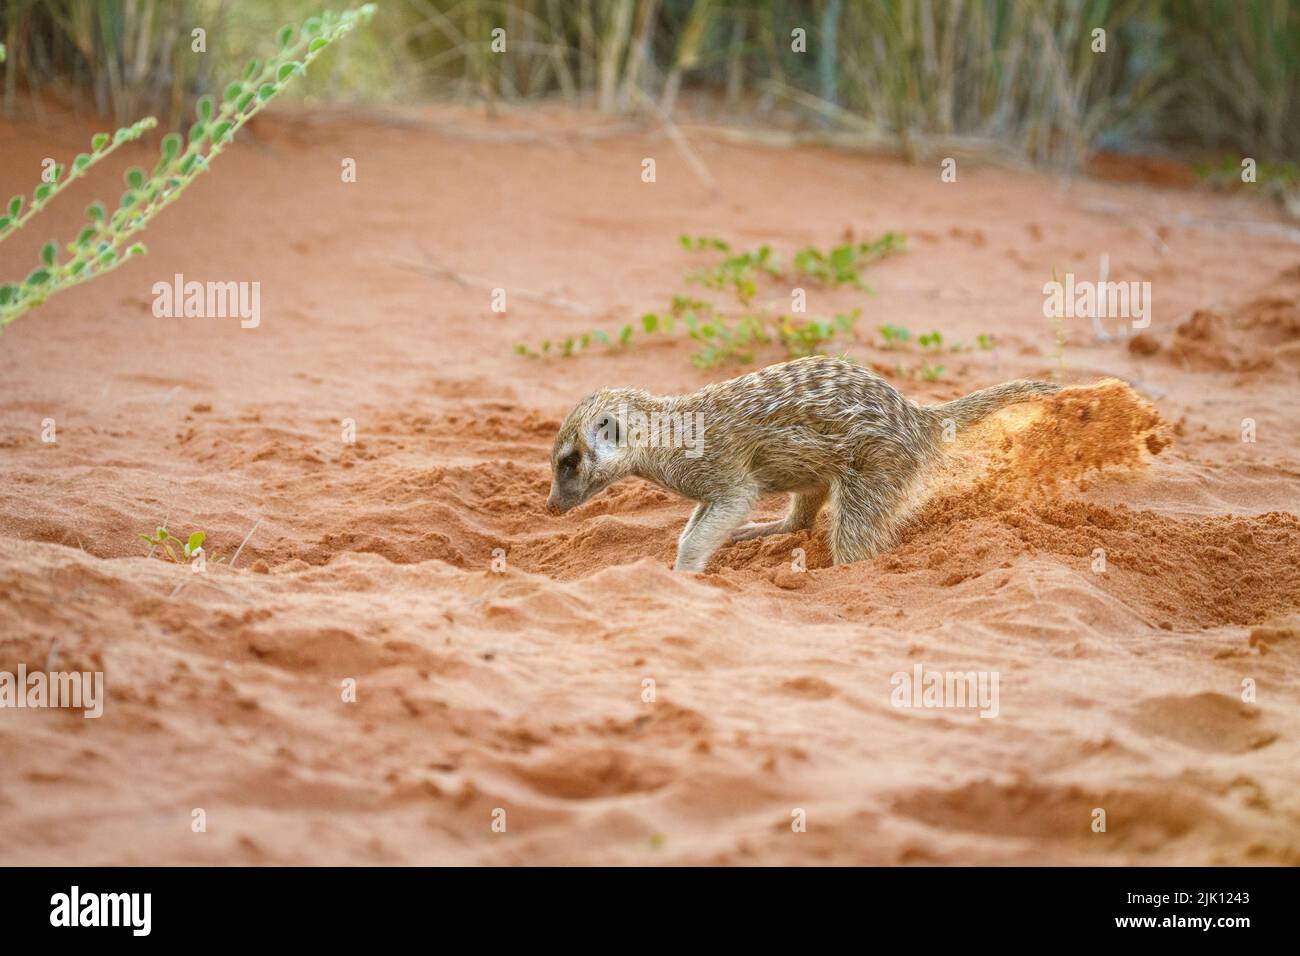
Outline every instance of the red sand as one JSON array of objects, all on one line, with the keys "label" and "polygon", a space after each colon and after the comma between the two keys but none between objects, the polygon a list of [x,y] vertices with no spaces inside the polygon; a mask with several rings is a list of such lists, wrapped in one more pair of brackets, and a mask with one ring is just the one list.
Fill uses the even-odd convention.
[{"label": "red sand", "polygon": [[[936,170],[823,149],[780,150],[692,140],[720,187],[714,196],[659,134],[593,138],[564,133],[591,118],[543,114],[500,121],[490,139],[364,123],[264,121],[148,233],[150,256],[27,315],[0,336],[0,669],[103,669],[109,694],[104,716],[0,709],[0,863],[1300,863],[1300,419],[1296,418],[1300,247],[1270,237],[1160,224],[1189,209],[1199,218],[1264,216],[1238,199],[964,166],[958,184],[940,185]],[[682,231],[777,249],[835,241],[847,228],[862,237],[903,230],[910,250],[870,267],[876,295],[810,288],[810,312],[865,309],[851,355],[892,373],[901,355],[877,347],[885,322],[968,342],[991,333],[997,349],[945,354],[942,380],[893,379],[916,399],[937,402],[1007,378],[1057,375],[1076,385],[1122,376],[1138,389],[1107,381],[1004,412],[960,442],[894,550],[872,561],[830,568],[824,528],[724,547],[704,577],[668,570],[689,503],[634,480],[557,519],[544,513],[553,430],[572,403],[602,384],[681,392],[740,370],[697,371],[683,339],[541,362],[512,355],[512,345],[620,324],[665,305],[695,261],[675,244]],[[1040,290],[1054,269],[1094,277],[1099,251],[1110,255],[1110,278],[1153,282],[1154,321],[1136,344],[1093,345],[1087,320],[1069,320],[1062,364]],[[179,272],[189,279],[262,282],[262,324],[153,317],[150,286]],[[891,675],[913,669],[999,673],[1001,714],[891,707]],[[46,155],[73,156],[91,129],[69,122],[58,127],[1,125],[0,196],[31,186]],[[59,201],[49,221],[0,246],[0,275],[23,276],[48,235],[69,232],[94,194],[117,195],[116,172]],[[209,553],[230,556],[256,524],[236,567],[213,565],[202,579],[147,552],[141,539],[165,519],[176,534],[206,530]],[[404,269],[427,254],[460,273],[587,304],[591,317],[514,295],[504,316],[489,311],[489,293]],[[1090,201],[1132,204],[1132,218],[1089,213]],[[658,183],[639,182],[643,156],[658,159]],[[341,158],[357,159],[359,182],[340,183]],[[40,441],[42,419],[56,419],[58,444]],[[341,442],[342,419],[356,420],[357,443]],[[357,680],[357,702],[340,700],[345,679]],[[193,809],[206,811],[207,832],[191,831]],[[1255,420],[1256,442],[1240,441],[1244,418]]]}]

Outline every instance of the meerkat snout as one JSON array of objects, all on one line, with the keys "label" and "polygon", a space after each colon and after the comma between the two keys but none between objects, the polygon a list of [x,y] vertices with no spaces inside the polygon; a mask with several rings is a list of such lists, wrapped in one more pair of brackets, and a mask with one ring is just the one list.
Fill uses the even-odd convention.
[{"label": "meerkat snout", "polygon": [[605,408],[604,393],[596,393],[572,412],[561,427],[553,446],[552,457],[552,482],[546,506],[551,515],[560,515],[583,503],[603,489],[628,474],[618,416]]}]

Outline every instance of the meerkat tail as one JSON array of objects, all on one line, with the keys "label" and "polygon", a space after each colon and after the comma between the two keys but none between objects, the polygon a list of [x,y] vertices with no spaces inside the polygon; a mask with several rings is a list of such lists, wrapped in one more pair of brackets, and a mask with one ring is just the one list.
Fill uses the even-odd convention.
[{"label": "meerkat tail", "polygon": [[1006,406],[1035,398],[1053,395],[1060,391],[1061,386],[1047,382],[1027,380],[1015,380],[975,391],[961,398],[945,403],[925,407],[938,420],[952,419],[959,427],[975,423]]}]

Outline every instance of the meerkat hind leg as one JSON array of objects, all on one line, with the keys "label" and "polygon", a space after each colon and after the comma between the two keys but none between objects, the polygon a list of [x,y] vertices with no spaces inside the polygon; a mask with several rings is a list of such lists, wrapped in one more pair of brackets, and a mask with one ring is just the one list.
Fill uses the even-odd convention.
[{"label": "meerkat hind leg", "polygon": [[831,490],[831,518],[830,541],[833,560],[836,565],[872,558],[892,542],[893,520],[903,497],[901,490],[886,482],[872,481],[860,474],[851,474],[838,479]]},{"label": "meerkat hind leg", "polygon": [[748,514],[754,503],[753,497],[739,497],[712,502],[697,508],[679,542],[677,557],[673,570],[703,571],[710,557],[716,549],[728,540],[733,530]]},{"label": "meerkat hind leg", "polygon": [[741,541],[778,533],[788,533],[813,527],[815,520],[829,493],[829,488],[821,487],[809,491],[799,492],[791,495],[790,509],[786,517],[775,521],[752,523],[741,526],[732,535],[732,541]]}]

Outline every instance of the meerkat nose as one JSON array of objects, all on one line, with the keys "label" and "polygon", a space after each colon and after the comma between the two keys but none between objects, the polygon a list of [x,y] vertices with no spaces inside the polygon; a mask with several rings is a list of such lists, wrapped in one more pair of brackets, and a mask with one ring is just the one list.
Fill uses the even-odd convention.
[{"label": "meerkat nose", "polygon": [[547,498],[546,508],[547,512],[552,515],[559,515],[563,513],[562,510],[553,498]]}]

